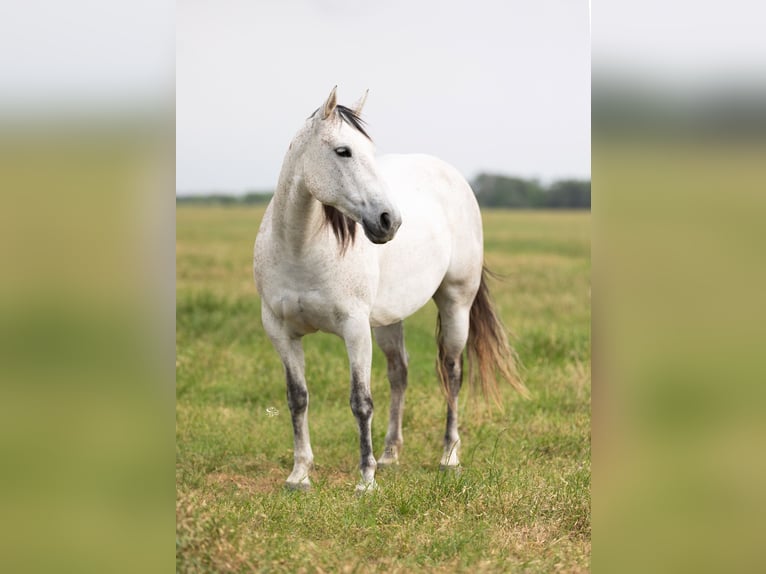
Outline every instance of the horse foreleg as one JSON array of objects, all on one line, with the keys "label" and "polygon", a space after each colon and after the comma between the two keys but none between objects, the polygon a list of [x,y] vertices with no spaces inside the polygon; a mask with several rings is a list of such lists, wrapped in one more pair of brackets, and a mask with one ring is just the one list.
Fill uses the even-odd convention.
[{"label": "horse foreleg", "polygon": [[286,488],[300,490],[308,490],[311,486],[309,478],[309,472],[313,467],[313,453],[311,449],[307,414],[309,398],[305,377],[305,364],[303,348],[301,339],[283,336],[276,322],[264,311],[264,325],[282,361],[284,369],[286,382],[287,399],[292,421],[294,440],[294,463],[292,471],[286,481]]},{"label": "horse foreleg", "polygon": [[373,403],[370,390],[370,382],[372,347],[369,323],[365,320],[361,321],[349,321],[343,331],[349,359],[351,377],[350,386],[350,406],[358,424],[360,448],[360,467],[361,479],[356,488],[357,493],[364,493],[377,487],[375,480],[376,462],[373,454],[371,432],[371,428],[373,413]]},{"label": "horse foreleg", "polygon": [[302,490],[310,488],[309,472],[313,467],[313,454],[310,443],[307,411],[308,407],[308,392],[303,370],[303,352],[299,342],[301,363],[300,369],[294,369],[286,364],[285,369],[288,403],[291,415],[294,439],[294,463],[293,468],[286,482],[288,488]]},{"label": "horse foreleg", "polygon": [[385,440],[385,450],[377,462],[381,466],[398,464],[403,443],[402,426],[405,393],[407,386],[407,369],[408,359],[404,344],[403,329],[403,324],[400,322],[395,324],[374,329],[375,339],[387,358],[387,371],[391,392],[391,397],[388,429]]}]

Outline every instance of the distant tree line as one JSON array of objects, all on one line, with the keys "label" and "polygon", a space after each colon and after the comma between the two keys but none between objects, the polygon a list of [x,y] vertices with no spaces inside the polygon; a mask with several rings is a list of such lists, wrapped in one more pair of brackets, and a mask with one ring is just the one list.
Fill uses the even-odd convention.
[{"label": "distant tree line", "polygon": [[659,138],[664,142],[670,140],[719,141],[728,144],[738,141],[762,141],[766,133],[766,88],[761,80],[740,79],[722,83],[716,82],[680,91],[671,83],[663,84],[637,77],[606,77],[597,75],[593,79],[591,104],[594,135],[601,137],[619,137],[625,135],[631,140]]},{"label": "distant tree line", "polygon": [[215,193],[188,195],[181,194],[176,196],[176,202],[179,204],[192,205],[258,205],[265,204],[269,202],[273,194],[269,192],[250,192],[243,195],[238,195]]},{"label": "distant tree line", "polygon": [[[569,179],[556,181],[546,186],[535,180],[482,173],[470,183],[481,207],[515,209],[591,209],[591,182],[587,180],[579,180]],[[273,194],[268,192],[251,192],[241,195],[211,193],[200,195],[177,195],[176,203],[191,205],[260,205],[268,203]]]},{"label": "distant tree line", "polygon": [[481,207],[517,209],[591,209],[591,180],[578,180],[570,179],[556,181],[547,186],[543,185],[539,181],[491,174],[479,174],[471,183],[473,189]]}]

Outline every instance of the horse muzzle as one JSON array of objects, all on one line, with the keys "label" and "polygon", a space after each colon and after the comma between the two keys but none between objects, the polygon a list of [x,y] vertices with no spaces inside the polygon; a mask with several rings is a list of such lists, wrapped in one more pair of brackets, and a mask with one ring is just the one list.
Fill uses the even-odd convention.
[{"label": "horse muzzle", "polygon": [[383,211],[375,219],[362,218],[362,225],[366,237],[372,242],[376,244],[383,244],[393,239],[401,224],[401,216],[395,212]]}]

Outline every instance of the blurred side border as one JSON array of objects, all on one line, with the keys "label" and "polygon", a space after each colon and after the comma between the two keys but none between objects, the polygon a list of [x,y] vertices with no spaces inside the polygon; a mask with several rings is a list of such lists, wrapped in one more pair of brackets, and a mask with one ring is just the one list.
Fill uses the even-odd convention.
[{"label": "blurred side border", "polygon": [[760,453],[766,438],[763,348],[766,343],[766,268],[763,263],[766,161],[766,77],[756,71],[733,78],[713,75],[698,83],[673,82],[665,76],[632,70],[629,63],[619,69],[594,66],[592,87],[593,275],[593,545],[594,570],[627,572],[754,571],[764,559],[760,522],[766,511],[766,460]]}]

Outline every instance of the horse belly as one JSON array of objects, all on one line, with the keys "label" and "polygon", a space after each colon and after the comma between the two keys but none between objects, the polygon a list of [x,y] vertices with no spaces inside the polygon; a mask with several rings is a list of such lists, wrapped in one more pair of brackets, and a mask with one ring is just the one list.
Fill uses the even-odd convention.
[{"label": "horse belly", "polygon": [[404,280],[392,285],[381,285],[378,298],[375,303],[370,316],[370,325],[375,327],[393,324],[401,321],[418,311],[429,301],[438,287],[441,281],[429,276],[430,281],[424,281],[422,276],[417,282]]},{"label": "horse belly", "polygon": [[[422,225],[403,225],[396,237],[381,249],[379,286],[371,314],[371,323],[373,327],[396,323],[415,313],[429,301],[443,280],[450,263],[450,249],[436,229],[431,229],[424,221]],[[409,223],[414,223],[413,218],[409,218]]]},{"label": "horse belly", "polygon": [[398,205],[402,216],[402,224],[394,239],[380,248],[380,277],[378,291],[371,318],[373,326],[389,324],[399,321],[414,313],[427,303],[448,275],[457,280],[479,276],[482,262],[481,220],[477,204],[469,185],[456,169],[433,157],[420,155],[388,155],[379,158],[379,169],[388,182],[392,197]]}]

